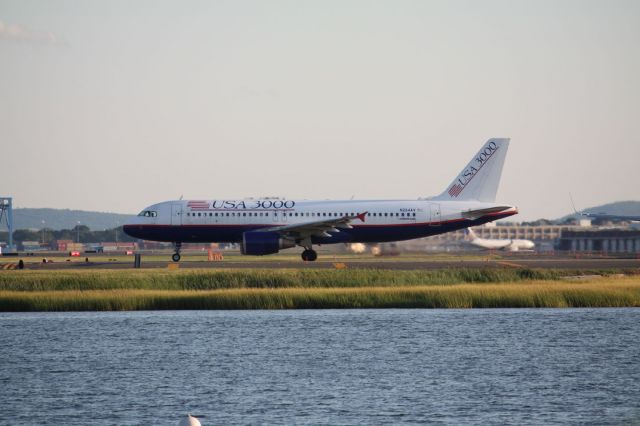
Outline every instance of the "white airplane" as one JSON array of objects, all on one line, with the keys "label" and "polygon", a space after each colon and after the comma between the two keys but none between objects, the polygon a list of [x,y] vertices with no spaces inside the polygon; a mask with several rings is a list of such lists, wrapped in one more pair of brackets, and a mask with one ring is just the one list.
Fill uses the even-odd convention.
[{"label": "white airplane", "polygon": [[501,249],[510,251],[531,250],[535,247],[535,243],[533,241],[524,239],[487,239],[479,238],[472,229],[468,228],[465,231],[468,237],[468,240],[470,244],[486,249],[493,250]]},{"label": "white airplane", "polygon": [[315,261],[318,255],[311,247],[316,244],[388,242],[420,238],[475,226],[507,217],[519,213],[515,207],[495,202],[496,195],[510,139],[493,138],[487,141],[449,186],[438,196],[426,199],[410,200],[386,200],[306,201],[262,199],[238,200],[177,200],[163,202],[149,206],[123,226],[124,232],[133,237],[148,240],[174,243],[173,261],[180,261],[181,243],[233,242],[241,244],[241,253],[248,255],[264,255],[276,253],[283,249],[299,246],[303,247],[302,260]]}]

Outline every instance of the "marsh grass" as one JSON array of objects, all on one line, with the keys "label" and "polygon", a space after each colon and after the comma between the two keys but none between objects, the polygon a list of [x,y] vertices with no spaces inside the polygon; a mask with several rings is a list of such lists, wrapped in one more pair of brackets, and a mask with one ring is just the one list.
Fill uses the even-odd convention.
[{"label": "marsh grass", "polygon": [[485,268],[450,268],[438,270],[404,271],[366,269],[322,270],[287,269],[279,270],[262,270],[258,269],[173,271],[161,270],[87,271],[3,271],[0,275],[0,291],[47,291],[78,290],[139,289],[150,290],[204,290],[258,288],[324,288],[434,285],[448,285],[464,283],[494,283],[545,280],[557,280],[567,275],[576,274],[576,271]]},{"label": "marsh grass", "polygon": [[606,278],[584,282],[543,281],[494,284],[475,284],[340,288],[256,288],[209,290],[145,290],[137,289],[34,291],[0,291],[0,311],[107,311],[140,310],[223,309],[307,309],[378,308],[553,308],[576,307],[640,307],[640,279],[633,277],[613,280]]},{"label": "marsh grass", "polygon": [[347,270],[306,270],[302,269],[264,270],[259,269],[171,271],[162,270],[90,271],[3,271],[0,275],[0,311],[89,311],[187,309],[297,309],[320,308],[491,308],[524,307],[601,307],[640,306],[640,277],[606,278],[567,281],[562,279],[568,275],[588,275],[593,272],[494,268],[452,269],[404,271],[355,269]]}]

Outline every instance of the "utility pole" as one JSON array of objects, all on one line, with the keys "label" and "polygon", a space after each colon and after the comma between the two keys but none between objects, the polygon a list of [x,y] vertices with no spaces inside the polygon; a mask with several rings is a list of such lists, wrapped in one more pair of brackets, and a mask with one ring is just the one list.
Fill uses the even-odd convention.
[{"label": "utility pole", "polygon": [[79,243],[79,239],[80,225],[81,222],[79,221],[77,221],[77,228],[76,226],[77,232],[77,241],[75,242]]}]

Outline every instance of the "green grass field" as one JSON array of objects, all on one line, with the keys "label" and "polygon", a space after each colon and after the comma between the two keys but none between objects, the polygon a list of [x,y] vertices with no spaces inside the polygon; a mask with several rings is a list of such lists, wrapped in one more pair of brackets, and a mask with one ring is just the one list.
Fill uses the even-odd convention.
[{"label": "green grass field", "polygon": [[347,308],[511,308],[536,307],[640,307],[640,278],[635,276],[626,277],[608,276],[592,279],[564,279],[576,271],[513,269],[452,269],[407,271],[363,270],[193,270],[187,271],[145,270],[75,271],[5,271],[0,274],[0,311],[72,311],[194,309],[274,309]]}]

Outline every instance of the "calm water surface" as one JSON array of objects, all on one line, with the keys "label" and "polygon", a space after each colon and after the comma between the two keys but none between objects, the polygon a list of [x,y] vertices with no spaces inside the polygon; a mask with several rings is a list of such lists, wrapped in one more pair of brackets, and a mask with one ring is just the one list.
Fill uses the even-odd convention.
[{"label": "calm water surface", "polygon": [[202,426],[228,424],[376,424],[640,424],[640,309],[520,310],[179,311],[161,312],[0,314],[0,424],[107,425],[175,425],[187,411],[201,417]]}]

